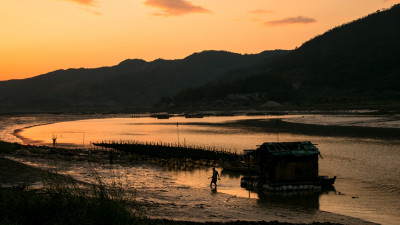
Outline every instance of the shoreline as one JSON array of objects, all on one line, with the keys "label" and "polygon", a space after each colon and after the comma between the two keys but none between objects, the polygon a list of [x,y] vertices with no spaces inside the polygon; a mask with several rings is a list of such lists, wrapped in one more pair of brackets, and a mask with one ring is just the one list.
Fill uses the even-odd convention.
[{"label": "shoreline", "polygon": [[[365,138],[374,138],[392,140],[400,140],[400,128],[369,127],[363,126],[323,125],[302,123],[298,122],[284,121],[284,118],[280,119],[270,118],[254,119],[249,116],[249,118],[240,120],[222,123],[191,123],[189,122],[184,124],[193,125],[221,126],[252,129],[260,131],[300,134],[315,136],[329,136],[342,137]],[[20,133],[29,128],[63,122],[82,120],[116,118],[129,118],[132,116],[125,114],[102,114],[84,115],[84,118],[80,117],[83,115],[76,115],[61,114],[59,115],[52,115],[54,121],[40,122],[39,123],[26,126],[13,130],[12,135],[23,142],[27,140],[26,144],[43,144],[43,143],[34,141],[20,134]],[[41,113],[40,116],[44,116]]]},{"label": "shoreline", "polygon": [[[219,124],[214,124],[217,126],[234,126],[258,129],[263,129],[275,132],[275,124],[273,120],[269,121],[262,121],[263,119],[250,119],[248,120],[243,120],[229,123]],[[314,128],[315,134],[319,134],[318,129],[322,129],[322,127],[327,127],[320,125],[312,125],[306,124],[285,122],[285,129],[293,129],[293,127],[297,127],[295,130],[301,131],[305,126],[310,128],[306,131],[308,132]],[[66,121],[72,121],[71,118],[58,117],[56,121],[49,122],[49,124]],[[45,125],[47,124],[38,124],[34,125],[27,126],[23,128],[17,129],[14,131],[20,132],[24,129],[35,126]],[[343,223],[346,224],[359,224],[370,223],[365,221],[361,222],[357,222],[356,223],[354,219],[351,223]],[[168,213],[174,213],[173,207],[169,212],[164,212],[164,218],[169,218]],[[94,119],[109,118],[108,116],[104,117],[100,116],[95,118],[90,116],[91,117],[83,119]],[[342,129],[348,129],[348,127],[340,127],[337,132],[340,133]],[[395,131],[399,131],[394,128],[387,131],[391,132]],[[83,120],[78,115],[75,120]],[[328,215],[333,213],[319,211],[323,214],[327,213]],[[365,129],[363,128],[356,127],[354,130]],[[378,128],[378,130],[387,130],[387,128]],[[376,130],[376,128],[366,130],[371,130],[366,133]],[[335,130],[337,126],[332,126],[332,129]],[[393,137],[396,137],[397,133],[394,132]],[[336,217],[341,215],[336,214],[335,213]],[[315,126],[319,126],[317,130]],[[182,217],[187,215],[179,215]],[[347,218],[347,216],[343,216],[341,217]],[[331,221],[339,221],[334,219]],[[272,217],[278,219],[279,217]],[[279,220],[281,221],[287,221],[286,220]],[[211,125],[207,123],[206,125]],[[162,207],[167,207],[166,205]],[[296,222],[292,224],[297,224]],[[65,119],[67,120],[60,120]],[[285,217],[280,218],[281,219]]]},{"label": "shoreline", "polygon": [[276,119],[267,120],[265,119],[256,119],[252,120],[243,120],[230,123],[225,125],[237,127],[235,126],[251,128],[260,129],[264,131],[286,133],[297,134],[301,134],[315,136],[329,136],[342,137],[365,138],[373,138],[395,140],[400,140],[400,129],[396,128],[369,127],[355,126],[321,125],[291,122],[280,120],[276,124]]},{"label": "shoreline", "polygon": [[125,117],[131,117],[127,114],[28,114],[22,113],[20,114],[14,114],[0,115],[0,131],[3,131],[0,134],[0,140],[11,142],[20,142],[24,140],[22,139],[31,140],[21,135],[19,134],[26,129],[33,127],[52,124],[62,122],[95,119],[102,119],[118,117],[124,118]]},{"label": "shoreline", "polygon": [[20,134],[21,133],[26,129],[27,129],[40,126],[53,124],[58,122],[53,122],[55,123],[45,123],[32,125],[17,129],[15,129],[11,134],[17,138],[23,142],[21,143],[28,143],[33,145],[36,144],[43,144],[43,142],[39,141],[35,141]]},{"label": "shoreline", "polygon": [[[172,223],[209,224],[236,224],[232,221],[241,221],[245,224],[267,224],[270,222],[259,222],[262,221],[269,221],[273,224],[311,224],[315,223],[320,224],[344,224],[348,225],[375,224],[361,219],[332,213],[319,210],[314,210],[307,212],[298,211],[274,206],[269,206],[257,207],[257,199],[249,199],[222,193],[212,193],[206,188],[195,188],[183,186],[177,187],[164,192],[138,189],[136,203],[140,205],[147,214],[148,218],[154,221],[158,221],[168,219],[168,223]],[[47,155],[49,154],[41,151],[41,147],[35,147],[33,153],[23,148],[27,146],[22,146],[20,153],[16,153],[14,159],[8,157],[4,158],[4,155],[0,154],[0,182],[2,187],[4,182],[15,189],[27,187],[37,184],[48,171],[23,163],[24,159],[29,162],[29,157],[36,158],[41,155],[35,156],[35,152],[42,152],[38,154]],[[50,154],[52,163],[62,162],[66,160],[71,163],[77,160],[82,163],[82,160],[71,156],[78,156],[81,150],[65,150],[59,149],[65,153],[54,153]],[[174,196],[172,203],[166,199],[165,193],[168,196]],[[188,198],[195,202],[192,204],[188,204]],[[96,156],[107,161],[107,157]],[[153,201],[157,199],[165,199],[160,202]],[[62,173],[57,176],[64,176],[62,171],[57,171]],[[51,147],[46,150],[51,152]]]}]

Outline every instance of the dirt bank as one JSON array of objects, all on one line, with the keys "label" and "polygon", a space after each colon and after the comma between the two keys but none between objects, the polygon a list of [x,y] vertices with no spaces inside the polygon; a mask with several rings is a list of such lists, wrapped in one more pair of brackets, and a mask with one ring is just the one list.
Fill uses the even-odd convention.
[{"label": "dirt bank", "polygon": [[[0,158],[0,185],[9,187],[28,186],[37,184],[47,172],[38,167],[46,168],[46,165],[58,166],[57,170],[62,174],[69,173],[72,177],[85,182],[92,176],[89,171],[94,168],[99,177],[107,179],[116,171],[123,167],[127,171],[132,171],[140,177],[151,175],[150,179],[156,179],[155,183],[162,183],[166,178],[171,185],[167,187],[162,185],[154,187],[137,187],[135,193],[135,200],[143,209],[147,216],[153,219],[171,219],[175,221],[190,221],[194,224],[200,224],[207,221],[216,224],[224,224],[221,222],[238,221],[277,221],[288,224],[310,224],[314,222],[330,224],[347,224],[351,225],[368,224],[374,224],[359,219],[317,210],[302,211],[269,205],[260,204],[257,199],[242,198],[210,190],[209,188],[195,188],[177,183],[165,176],[164,171],[159,166],[139,162],[120,154],[114,154],[112,164],[107,153],[88,154],[78,149],[58,150],[54,151],[48,148],[35,148],[28,150],[24,146],[12,154],[4,154]],[[240,222],[239,224],[270,224],[268,223],[254,223]],[[28,166],[26,163],[36,166]]]},{"label": "dirt bank", "polygon": [[[260,205],[256,199],[248,199],[217,192],[213,192],[208,189],[188,187],[184,185],[174,185],[170,187],[144,188],[137,188],[137,200],[142,206],[148,216],[152,218],[199,222],[223,222],[240,220],[253,221],[278,221],[290,224],[311,223],[316,222],[320,223],[357,224],[373,224],[368,222],[355,218],[335,214],[318,210],[305,211],[296,211],[280,207]],[[124,161],[123,158],[114,159],[114,164],[108,164],[109,158],[106,154],[102,156],[97,155],[95,160],[76,150],[69,150],[60,155],[45,149],[34,152],[23,149],[7,157],[12,158],[16,161],[2,158],[0,162],[1,167],[0,178],[1,185],[15,186],[24,185],[35,185],[41,178],[44,172],[39,165],[46,165],[46,160],[51,158],[51,164],[59,166],[60,171],[74,172],[74,166],[79,165],[79,169],[88,171],[90,167],[85,167],[87,162],[91,160],[91,168],[99,168],[105,171],[109,168],[128,165],[131,171],[146,170],[154,174],[155,178],[161,180],[166,179],[164,172],[155,165],[134,164],[129,160]],[[237,126],[255,129],[264,129],[275,130],[275,121],[246,120],[228,124],[222,126]],[[71,117],[55,116],[51,115],[47,121],[46,116],[42,116],[38,119],[29,119],[26,125],[21,118],[12,120],[18,121],[17,128],[35,125],[39,120],[41,124],[71,120]],[[304,132],[318,134],[318,130],[313,130],[314,126],[307,129],[303,127],[297,128],[291,123],[282,124],[282,129],[287,129],[296,132]],[[4,123],[15,127],[16,123],[7,121]],[[32,167],[15,161],[24,162],[38,167]],[[336,133],[345,132],[344,129]],[[101,174],[106,177],[107,173]],[[137,174],[133,176],[142,176]]]}]

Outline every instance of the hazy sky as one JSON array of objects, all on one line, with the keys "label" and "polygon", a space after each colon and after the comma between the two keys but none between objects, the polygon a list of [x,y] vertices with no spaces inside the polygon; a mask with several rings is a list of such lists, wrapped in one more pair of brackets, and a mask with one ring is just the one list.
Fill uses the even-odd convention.
[{"label": "hazy sky", "polygon": [[319,34],[323,33],[329,29],[400,2],[400,0],[0,0],[0,80],[16,79],[30,77],[59,69],[76,68],[83,67],[88,68],[114,65],[128,58],[138,58],[150,61],[158,58],[171,59],[183,58],[195,52],[206,50],[225,50],[240,53],[258,53],[265,50],[284,49],[292,49]]}]

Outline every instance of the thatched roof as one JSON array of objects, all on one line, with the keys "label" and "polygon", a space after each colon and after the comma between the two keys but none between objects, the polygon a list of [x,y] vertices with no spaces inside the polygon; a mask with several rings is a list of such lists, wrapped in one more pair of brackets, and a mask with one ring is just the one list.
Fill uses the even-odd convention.
[{"label": "thatched roof", "polygon": [[320,151],[310,141],[306,141],[302,142],[267,142],[262,144],[258,149],[260,151],[265,154],[276,156],[308,156],[316,154],[320,154]]}]

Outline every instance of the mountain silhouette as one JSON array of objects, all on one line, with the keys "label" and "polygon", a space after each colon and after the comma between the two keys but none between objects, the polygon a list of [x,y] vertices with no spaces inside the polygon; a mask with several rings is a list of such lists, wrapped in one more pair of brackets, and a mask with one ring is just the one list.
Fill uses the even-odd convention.
[{"label": "mountain silhouette", "polygon": [[375,104],[382,105],[399,104],[400,96],[400,4],[384,11],[378,11],[365,17],[330,30],[323,34],[312,39],[293,51],[270,64],[265,64],[265,71],[260,73],[240,79],[225,81],[218,80],[195,88],[185,89],[174,97],[176,104],[181,105],[195,104],[219,100],[226,100],[229,95],[243,95],[251,93],[263,93],[264,101],[277,101],[283,104],[293,105],[350,104],[354,104],[359,106]]},{"label": "mountain silhouette", "polygon": [[400,5],[398,4],[387,10],[379,11],[365,17],[337,27],[304,43],[301,47],[291,51],[278,50],[246,55],[222,51],[206,51],[193,54],[183,59],[173,60],[158,59],[150,62],[139,59],[128,59],[115,66],[90,69],[75,69],[59,70],[27,79],[4,81],[0,82],[0,112],[47,111],[103,111],[129,109],[139,107],[150,107],[159,102],[169,104],[173,100],[175,106],[192,107],[215,105],[223,108],[222,102],[233,105],[249,107],[254,103],[250,102],[254,96],[259,105],[269,102],[298,106],[345,105],[367,106],[372,105],[399,105],[400,95],[400,63],[398,59],[400,54]]},{"label": "mountain silhouette", "polygon": [[159,59],[149,62],[139,59],[128,59],[115,66],[90,69],[75,69],[59,70],[27,79],[4,81],[0,82],[0,112],[31,111],[69,111],[122,109],[136,107],[150,107],[163,96],[172,96],[182,89],[203,84],[215,79],[231,70],[238,68],[247,68],[261,62],[269,62],[287,53],[289,51],[279,50],[275,51],[267,51],[257,54],[244,55],[223,51],[206,51],[193,54],[183,59],[173,60]]}]

